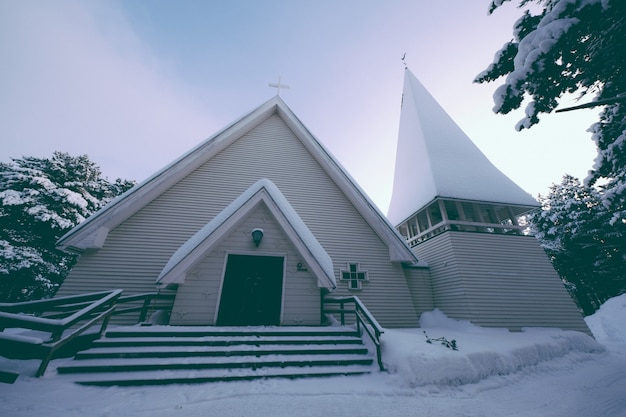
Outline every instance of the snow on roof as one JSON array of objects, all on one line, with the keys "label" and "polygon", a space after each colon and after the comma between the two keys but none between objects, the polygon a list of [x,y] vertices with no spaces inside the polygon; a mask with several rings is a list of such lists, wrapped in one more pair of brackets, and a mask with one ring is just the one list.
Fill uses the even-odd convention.
[{"label": "snow on roof", "polygon": [[[336,285],[333,263],[331,258],[284,196],[273,182],[265,178],[259,180],[237,198],[187,241],[173,254],[158,277],[157,282],[164,285],[176,281],[180,272],[186,272],[191,264],[206,252],[212,243],[203,244],[216,235],[228,222],[242,217],[261,200],[264,200],[271,212],[277,217],[276,219],[285,229],[286,234],[291,237],[294,244],[314,272],[321,272],[323,276],[318,276],[318,286],[334,289]],[[183,262],[192,258],[192,262]]]},{"label": "snow on roof", "polygon": [[410,71],[406,70],[404,79],[403,100],[400,120],[393,191],[387,218],[396,226],[437,197],[443,197],[527,206],[538,206],[537,201],[494,166],[446,112]]},{"label": "snow on roof", "polygon": [[323,145],[314,136],[298,118],[280,97],[276,96],[203,142],[146,180],[115,199],[100,210],[62,236],[57,243],[58,249],[82,252],[86,249],[100,249],[104,244],[108,233],[191,172],[209,160],[234,141],[272,115],[277,114],[287,125],[342,191],[367,222],[388,246],[391,262],[419,263],[419,261],[393,226],[345,169]]},{"label": "snow on roof", "polygon": [[70,248],[78,250],[89,248],[91,230],[103,228],[108,231],[114,228],[155,198],[179,180],[187,175],[213,155],[219,152],[234,137],[239,137],[258,123],[257,117],[264,117],[265,112],[274,112],[275,107],[283,101],[278,97],[274,97],[235,121],[188,151],[140,183],[115,198],[83,222],[78,224],[57,241],[57,247],[62,250]]}]

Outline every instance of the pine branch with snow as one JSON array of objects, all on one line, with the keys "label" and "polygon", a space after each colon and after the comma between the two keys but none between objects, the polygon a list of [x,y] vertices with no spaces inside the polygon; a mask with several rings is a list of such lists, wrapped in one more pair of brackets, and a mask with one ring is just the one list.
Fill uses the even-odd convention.
[{"label": "pine branch with snow", "polygon": [[[475,78],[475,82],[483,83],[503,79],[503,84],[498,87],[494,95],[494,112],[504,114],[521,107],[525,103],[525,116],[516,125],[516,130],[527,129],[538,123],[540,114],[554,112],[564,95],[575,93],[581,97],[589,96],[593,101],[608,100],[600,114],[600,120],[589,129],[598,149],[594,165],[585,181],[590,185],[597,185],[604,205],[613,213],[610,219],[611,224],[626,223],[626,103],[621,100],[609,100],[626,94],[626,3],[622,0],[519,0],[518,6],[527,9],[513,27],[513,38],[495,55],[493,63]],[[493,0],[488,10],[491,14],[509,0]]]},{"label": "pine branch with snow", "polygon": [[52,296],[65,277],[76,260],[76,256],[59,251],[55,247],[56,240],[71,228],[83,221],[117,195],[131,187],[134,183],[119,179],[112,183],[102,177],[100,169],[86,155],[75,157],[56,151],[50,159],[30,157],[17,158],[8,163],[0,163],[0,301],[10,302],[42,298]]},{"label": "pine branch with snow", "polygon": [[543,207],[529,215],[532,230],[551,260],[553,265],[563,280],[566,287],[585,315],[593,314],[603,302],[626,291],[626,227],[622,224],[611,224],[610,220],[613,214],[603,203],[601,193],[596,189],[567,174],[561,183],[552,185],[548,196],[539,198]]}]

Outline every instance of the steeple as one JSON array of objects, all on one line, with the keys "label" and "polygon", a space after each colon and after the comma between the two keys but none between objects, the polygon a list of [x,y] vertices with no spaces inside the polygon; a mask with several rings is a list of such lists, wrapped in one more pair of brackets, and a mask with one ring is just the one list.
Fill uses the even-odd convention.
[{"label": "steeple", "polygon": [[538,202],[495,167],[451,118],[410,71],[406,68],[405,72],[393,191],[388,216],[393,225],[398,225],[437,198],[444,198],[530,207],[538,206]]}]

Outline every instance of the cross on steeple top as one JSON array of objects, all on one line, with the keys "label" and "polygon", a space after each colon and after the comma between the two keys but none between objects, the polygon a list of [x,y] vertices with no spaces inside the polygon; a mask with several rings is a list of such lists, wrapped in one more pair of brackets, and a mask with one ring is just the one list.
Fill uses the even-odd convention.
[{"label": "cross on steeple top", "polygon": [[276,83],[269,83],[268,85],[273,88],[276,88],[277,90],[277,96],[280,96],[280,92],[281,88],[284,89],[289,89],[289,85],[283,84],[281,84],[281,78],[279,75],[278,80],[278,82]]}]

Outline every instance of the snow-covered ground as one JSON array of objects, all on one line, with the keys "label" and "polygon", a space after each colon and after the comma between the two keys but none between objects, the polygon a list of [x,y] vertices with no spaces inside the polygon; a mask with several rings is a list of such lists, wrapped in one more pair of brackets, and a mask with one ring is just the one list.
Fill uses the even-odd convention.
[{"label": "snow-covered ground", "polygon": [[[344,377],[298,380],[261,380],[257,381],[129,388],[116,387],[106,388],[78,386],[57,375],[54,369],[60,361],[53,361],[45,377],[38,379],[32,377],[39,363],[33,361],[10,361],[0,358],[0,368],[21,370],[22,374],[15,384],[0,384],[0,417],[29,416],[63,417],[78,416],[181,416],[433,416],[557,416],[578,417],[601,416],[626,416],[626,294],[608,301],[594,316],[586,319],[597,340],[580,333],[537,328],[514,334],[502,329],[487,329],[447,318],[439,311],[423,315],[421,330],[386,330],[383,340],[384,356],[389,372],[357,377]],[[424,329],[431,338],[443,337],[456,340],[459,350],[454,351],[436,343],[425,343]]]}]

